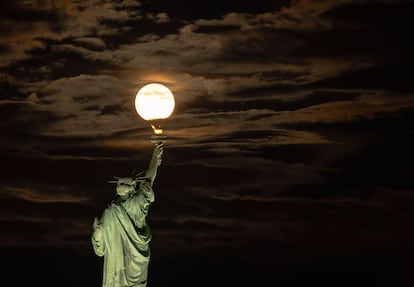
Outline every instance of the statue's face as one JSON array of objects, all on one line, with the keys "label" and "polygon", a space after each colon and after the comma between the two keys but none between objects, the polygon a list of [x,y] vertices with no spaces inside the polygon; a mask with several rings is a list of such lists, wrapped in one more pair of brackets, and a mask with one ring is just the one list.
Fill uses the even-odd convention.
[{"label": "statue's face", "polygon": [[135,190],[136,182],[131,178],[119,178],[117,182],[116,191],[118,195],[123,196],[124,196]]}]

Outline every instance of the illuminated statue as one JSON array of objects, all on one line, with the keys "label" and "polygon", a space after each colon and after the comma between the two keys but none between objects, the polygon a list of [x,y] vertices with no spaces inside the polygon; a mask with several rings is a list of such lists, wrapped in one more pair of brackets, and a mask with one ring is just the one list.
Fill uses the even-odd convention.
[{"label": "illuminated statue", "polygon": [[149,243],[151,239],[151,232],[146,222],[149,206],[154,200],[154,194],[152,188],[153,183],[155,179],[158,167],[161,163],[161,158],[163,150],[161,142],[155,146],[148,170],[143,178],[116,178],[116,192],[118,196],[108,207],[102,215],[100,219],[95,218],[93,226],[94,230],[92,237],[92,242],[95,253],[99,256],[104,256],[103,287],[145,287],[147,283],[148,266],[150,258],[150,254]]}]

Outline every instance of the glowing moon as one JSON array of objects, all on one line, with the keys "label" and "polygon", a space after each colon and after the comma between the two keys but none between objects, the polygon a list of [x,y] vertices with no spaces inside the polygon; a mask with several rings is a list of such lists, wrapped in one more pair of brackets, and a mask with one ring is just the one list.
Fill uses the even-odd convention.
[{"label": "glowing moon", "polygon": [[175,106],[175,102],[174,97],[172,93],[166,86],[159,84],[155,83],[151,83],[141,88],[138,92],[135,99],[135,107],[139,115],[145,120],[150,121],[148,120],[163,119],[168,118],[172,113]]}]

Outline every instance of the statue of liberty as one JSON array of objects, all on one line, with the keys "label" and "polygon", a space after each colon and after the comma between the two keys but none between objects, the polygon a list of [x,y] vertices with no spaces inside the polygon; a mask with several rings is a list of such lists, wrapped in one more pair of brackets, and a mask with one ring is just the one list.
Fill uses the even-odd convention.
[{"label": "statue of liberty", "polygon": [[111,202],[100,218],[95,218],[93,225],[94,231],[91,239],[95,253],[99,256],[104,256],[103,278],[102,287],[145,287],[147,283],[148,267],[150,255],[149,243],[151,239],[151,233],[149,227],[146,223],[146,218],[150,204],[154,201],[154,193],[152,188],[156,175],[158,166],[161,164],[161,158],[163,150],[162,143],[157,143],[154,149],[150,163],[144,177],[127,178],[115,178],[116,188],[117,198]]}]

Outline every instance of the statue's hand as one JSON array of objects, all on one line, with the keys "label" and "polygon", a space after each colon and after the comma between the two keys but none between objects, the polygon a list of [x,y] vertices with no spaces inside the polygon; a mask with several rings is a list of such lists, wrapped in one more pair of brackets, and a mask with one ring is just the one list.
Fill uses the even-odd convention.
[{"label": "statue's hand", "polygon": [[95,217],[94,220],[93,226],[94,230],[93,235],[94,240],[96,240],[98,241],[102,240],[102,229],[100,225],[99,221],[97,217]]},{"label": "statue's hand", "polygon": [[161,151],[162,154],[163,147],[163,143],[158,143],[157,145],[156,143],[155,150],[156,151],[158,151],[156,150]]},{"label": "statue's hand", "polygon": [[98,229],[100,226],[99,221],[97,217],[94,218],[93,226],[94,230]]}]

